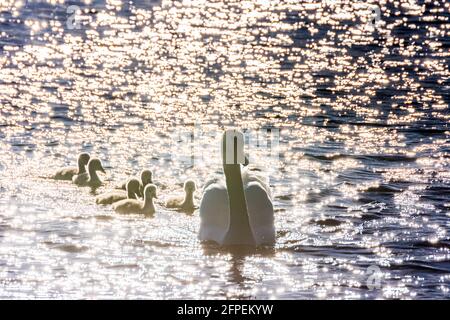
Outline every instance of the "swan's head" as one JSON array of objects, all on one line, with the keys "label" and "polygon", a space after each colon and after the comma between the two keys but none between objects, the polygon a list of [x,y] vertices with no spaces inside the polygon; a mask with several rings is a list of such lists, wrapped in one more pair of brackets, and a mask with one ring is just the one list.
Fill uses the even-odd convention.
[{"label": "swan's head", "polygon": [[82,166],[86,166],[88,163],[90,159],[90,155],[86,153],[81,153],[80,155],[79,153],[78,160],[78,164]]},{"label": "swan's head", "polygon": [[246,157],[244,153],[244,145],[245,141],[244,139],[244,135],[241,131],[234,129],[229,129],[224,132],[222,139],[222,157],[224,165],[235,165],[240,164],[245,165],[248,160],[246,162]]},{"label": "swan's head", "polygon": [[133,179],[128,180],[126,187],[127,192],[138,193],[140,188],[140,182],[136,179],[133,178]]},{"label": "swan's head", "polygon": [[144,190],[144,197],[147,199],[157,198],[157,192],[156,194],[157,189],[155,185],[154,184],[150,184],[146,186]]},{"label": "swan's head", "polygon": [[141,173],[141,179],[143,186],[145,186],[151,183],[152,183],[152,171],[150,170],[143,170]]},{"label": "swan's head", "polygon": [[94,158],[90,160],[88,164],[88,169],[89,167],[90,172],[96,171],[100,171],[101,172],[106,173],[104,169],[100,160],[96,158]]},{"label": "swan's head", "polygon": [[184,189],[186,193],[192,193],[196,190],[196,186],[195,182],[191,180],[187,180],[184,184]]}]

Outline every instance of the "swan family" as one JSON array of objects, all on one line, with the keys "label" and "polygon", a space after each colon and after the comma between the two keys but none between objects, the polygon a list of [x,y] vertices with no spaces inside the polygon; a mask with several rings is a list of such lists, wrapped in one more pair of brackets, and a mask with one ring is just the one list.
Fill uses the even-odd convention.
[{"label": "swan family", "polygon": [[[223,246],[238,245],[258,246],[263,245],[273,245],[275,241],[274,212],[269,184],[263,177],[247,170],[248,159],[244,152],[244,134],[238,130],[231,129],[224,132],[221,142],[221,149],[223,176],[214,178],[205,182],[199,207],[200,226],[198,237],[200,241],[211,241]],[[157,198],[157,188],[154,184],[152,170],[143,170],[140,175],[140,179],[134,178],[119,183],[114,190],[107,192],[96,197],[96,203],[100,205],[111,205],[116,212],[122,214],[141,214],[151,216],[157,212],[154,202]],[[52,177],[56,180],[71,180],[76,186],[97,188],[103,184],[97,173],[101,172],[105,173],[102,163],[98,158],[91,158],[87,153],[83,153],[78,156],[78,167],[63,168],[55,173]],[[183,187],[184,194],[167,199],[162,205],[170,209],[191,214],[197,209],[194,202],[194,194],[197,188],[194,180],[186,180]]]}]

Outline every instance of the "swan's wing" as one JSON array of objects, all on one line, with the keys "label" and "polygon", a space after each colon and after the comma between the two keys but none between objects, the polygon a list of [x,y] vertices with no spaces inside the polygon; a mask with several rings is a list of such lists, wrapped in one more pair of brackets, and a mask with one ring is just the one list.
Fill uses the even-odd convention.
[{"label": "swan's wing", "polygon": [[248,182],[245,190],[249,220],[255,240],[258,245],[265,244],[273,244],[275,240],[274,213],[273,206],[270,198],[264,187],[258,181]]},{"label": "swan's wing", "polygon": [[125,199],[124,199],[113,204],[113,209],[118,213],[127,214],[136,213],[140,211],[140,204],[137,200]]},{"label": "swan's wing", "polygon": [[207,181],[203,186],[202,190],[203,190],[204,193],[208,187],[214,184],[218,184],[220,185],[222,180],[220,176],[218,175],[213,175],[208,178]]},{"label": "swan's wing", "polygon": [[270,199],[272,199],[272,196],[271,191],[269,185],[268,179],[263,176],[250,171],[246,168],[244,168],[242,172],[242,178],[243,180],[244,188],[246,188],[253,182],[257,182],[265,191],[269,198]]},{"label": "swan's wing", "polygon": [[171,197],[166,200],[165,205],[168,208],[179,208],[183,203],[184,197],[182,196],[173,196],[175,197]]},{"label": "swan's wing", "polygon": [[229,224],[229,212],[228,195],[225,186],[220,183],[213,183],[208,186],[204,192],[200,205],[199,211],[201,220],[199,234],[199,239],[203,241],[214,241],[221,244],[228,230]]},{"label": "swan's wing", "polygon": [[55,174],[54,173],[53,179],[58,180],[72,180],[73,176],[77,174],[78,172],[78,168],[76,167],[69,167],[58,170]]},{"label": "swan's wing", "polygon": [[121,190],[119,191],[113,191],[99,195],[96,199],[96,203],[99,204],[111,204],[122,200],[127,199],[127,193]]}]

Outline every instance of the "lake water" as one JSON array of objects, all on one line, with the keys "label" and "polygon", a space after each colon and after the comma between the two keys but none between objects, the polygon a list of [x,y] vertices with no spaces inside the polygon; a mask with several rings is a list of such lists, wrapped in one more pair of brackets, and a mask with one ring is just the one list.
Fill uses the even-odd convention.
[{"label": "lake water", "polygon": [[[0,13],[0,298],[62,298],[66,299],[123,298],[159,298],[390,299],[425,299],[450,298],[450,114],[449,110],[450,14],[448,1],[382,1],[379,8],[360,1],[228,0],[155,1],[145,0],[25,1],[1,0]],[[250,168],[268,177],[273,191],[277,236],[274,248],[227,249],[197,241],[199,217],[167,210],[159,205],[154,218],[118,215],[109,207],[96,206],[93,195],[111,189],[115,183],[146,168],[152,168],[160,199],[179,193],[186,178],[195,178],[200,189],[209,175],[218,171],[216,138],[225,127],[240,127],[251,137],[267,135],[268,147],[249,146]],[[107,170],[105,186],[95,191],[45,178],[60,167],[73,164],[81,151],[101,158]],[[201,198],[201,189],[196,193],[197,204]]]}]

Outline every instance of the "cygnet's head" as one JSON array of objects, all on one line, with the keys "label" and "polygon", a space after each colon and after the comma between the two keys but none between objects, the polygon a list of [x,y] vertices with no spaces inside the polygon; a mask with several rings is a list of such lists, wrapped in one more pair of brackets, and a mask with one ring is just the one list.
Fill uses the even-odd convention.
[{"label": "cygnet's head", "polygon": [[189,193],[193,193],[196,189],[196,185],[194,181],[192,180],[187,180],[184,184],[184,188],[185,192]]},{"label": "cygnet's head", "polygon": [[127,192],[129,192],[138,193],[139,191],[140,186],[140,182],[136,179],[132,178],[127,183],[126,188]]},{"label": "cygnet's head", "polygon": [[150,184],[146,186],[144,190],[144,197],[147,199],[157,198],[157,194],[156,192],[157,188],[154,184]]},{"label": "cygnet's head", "polygon": [[149,184],[152,183],[152,171],[150,170],[143,170],[141,173],[141,180],[144,187]]},{"label": "cygnet's head", "polygon": [[89,161],[88,166],[90,171],[100,171],[104,173],[106,173],[104,169],[100,160],[96,158],[94,158]]},{"label": "cygnet's head", "polygon": [[78,164],[84,166],[86,166],[88,163],[90,159],[90,155],[86,153],[81,153],[80,155],[79,153],[78,160]]}]

